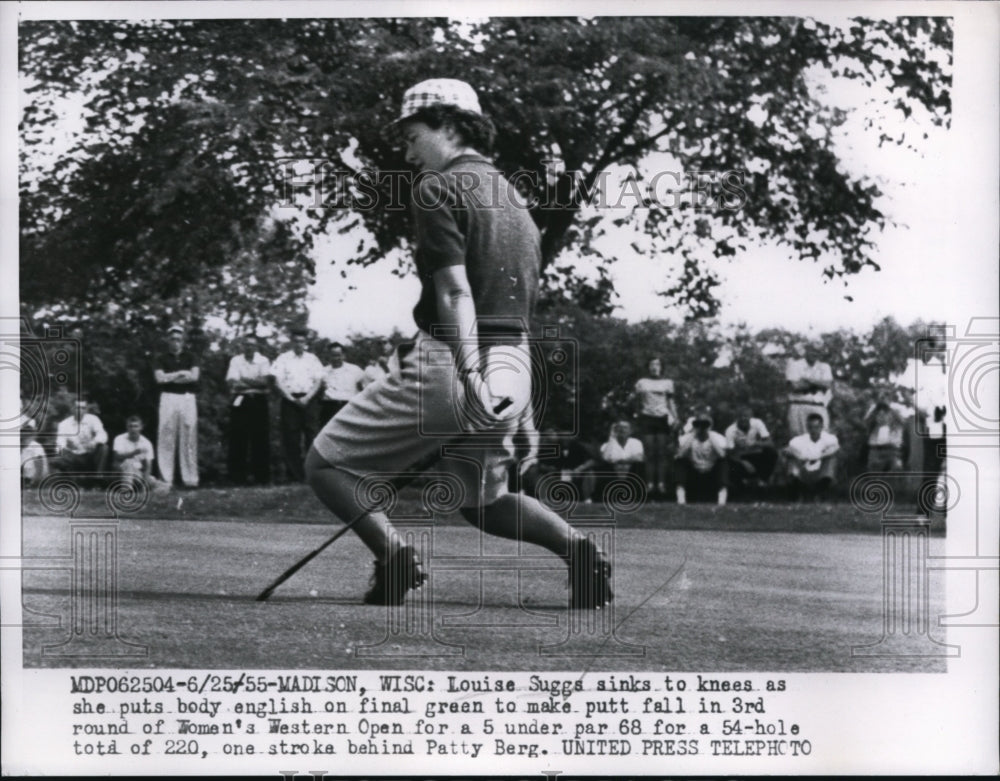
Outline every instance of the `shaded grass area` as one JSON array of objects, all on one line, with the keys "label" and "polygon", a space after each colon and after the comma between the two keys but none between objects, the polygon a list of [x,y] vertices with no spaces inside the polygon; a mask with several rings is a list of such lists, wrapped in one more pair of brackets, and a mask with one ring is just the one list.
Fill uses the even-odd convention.
[{"label": "shaded grass area", "polygon": [[[732,502],[722,508],[708,503],[679,506],[672,502],[648,501],[633,512],[617,514],[616,519],[619,528],[652,529],[829,533],[838,532],[880,533],[882,513],[865,512],[850,503],[802,504],[771,502]],[[336,522],[306,485],[292,484],[262,487],[204,488],[150,494],[144,506],[135,511],[118,513],[120,518],[228,522],[318,524],[326,525]],[[401,519],[427,518],[418,487],[408,487],[402,491],[389,517]],[[78,517],[95,517],[109,514],[104,490],[88,487],[80,492],[80,502],[72,512]],[[36,491],[28,489],[22,492],[22,514],[26,516],[45,516],[68,513],[52,511],[52,498],[47,498],[48,508]],[[569,520],[581,523],[600,521],[609,517],[608,511],[600,504],[577,506],[569,511]],[[457,512],[436,516],[436,524],[462,526],[467,524]],[[931,525],[931,534],[942,535],[946,529],[943,517],[934,516]],[[892,508],[896,514],[912,514],[914,507]]]},{"label": "shaded grass area", "polygon": [[[266,603],[253,598],[272,577],[328,536],[327,529],[314,525],[147,520],[122,521],[119,533],[117,628],[123,649],[142,653],[120,658],[102,648],[59,648],[69,640],[70,572],[62,570],[29,570],[23,574],[23,604],[29,612],[24,631],[24,664],[30,667],[129,667],[448,670],[770,671],[919,672],[944,671],[944,657],[857,656],[852,649],[877,642],[882,634],[882,542],[866,534],[751,534],[727,532],[623,529],[615,535],[615,605],[604,616],[617,628],[613,640],[586,623],[571,632],[571,623],[596,621],[595,614],[567,611],[567,569],[557,558],[530,546],[522,551],[516,571],[453,567],[454,557],[479,556],[482,540],[472,527],[433,529],[432,577],[420,597],[411,593],[404,608],[389,609],[361,603],[371,569],[371,554],[350,534],[295,575]],[[35,557],[67,556],[70,543],[64,519],[39,517],[25,527],[25,549]],[[937,575],[930,581],[929,615],[944,612],[943,584]],[[516,555],[517,544],[489,539],[491,556]],[[938,556],[945,541],[932,540],[930,552]],[[933,636],[945,640],[945,630],[934,627]],[[406,616],[408,632],[395,622]]]}]

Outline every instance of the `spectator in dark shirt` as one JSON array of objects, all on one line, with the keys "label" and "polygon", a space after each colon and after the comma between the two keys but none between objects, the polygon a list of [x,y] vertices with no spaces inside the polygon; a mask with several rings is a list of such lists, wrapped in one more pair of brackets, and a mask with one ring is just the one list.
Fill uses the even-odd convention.
[{"label": "spectator in dark shirt", "polygon": [[175,469],[175,461],[179,460],[181,481],[188,488],[197,487],[199,481],[197,455],[197,397],[200,369],[192,353],[184,347],[184,330],[176,325],[168,330],[166,350],[157,357],[154,363],[154,375],[160,391],[159,420],[157,443],[157,459],[163,480],[169,485],[173,484]]},{"label": "spectator in dark shirt", "polygon": [[[581,500],[590,504],[595,488],[595,479],[594,470],[598,462],[584,445],[568,435],[558,434],[552,429],[543,430],[539,452],[538,470],[539,480],[548,475],[558,475],[558,481],[575,486]],[[546,457],[555,449],[555,455]]]}]

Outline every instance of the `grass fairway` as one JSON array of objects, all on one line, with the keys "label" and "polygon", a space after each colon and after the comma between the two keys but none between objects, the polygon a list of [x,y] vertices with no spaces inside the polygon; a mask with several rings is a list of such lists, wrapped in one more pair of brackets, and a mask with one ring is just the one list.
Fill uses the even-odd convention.
[{"label": "grass fairway", "polygon": [[[353,669],[729,671],[944,671],[944,659],[852,657],[851,647],[876,642],[882,634],[882,546],[878,522],[845,505],[687,506],[649,504],[619,522],[615,532],[615,610],[595,615],[567,611],[566,569],[558,559],[537,548],[524,546],[520,571],[504,566],[504,558],[518,554],[516,543],[488,538],[455,517],[437,518],[428,534],[433,553],[430,587],[399,611],[360,604],[371,570],[371,554],[349,533],[260,604],[253,599],[268,582],[335,531],[304,487],[236,491],[205,490],[172,494],[118,525],[118,636],[147,647],[147,656],[128,659],[44,656],[41,649],[69,638],[70,570],[25,570],[23,604],[32,611],[24,632],[25,666]],[[25,497],[24,556],[67,557],[71,547],[66,519],[44,514]],[[931,577],[931,620],[944,609],[943,581]],[[95,491],[85,497],[76,517],[92,515],[84,507],[101,499]],[[929,543],[931,555],[942,553],[944,541],[938,530]],[[472,566],[482,553],[492,556],[492,570]],[[417,505],[412,497],[399,505],[404,516]],[[933,626],[930,634],[943,641],[943,631]],[[59,627],[41,615],[61,616]]]}]

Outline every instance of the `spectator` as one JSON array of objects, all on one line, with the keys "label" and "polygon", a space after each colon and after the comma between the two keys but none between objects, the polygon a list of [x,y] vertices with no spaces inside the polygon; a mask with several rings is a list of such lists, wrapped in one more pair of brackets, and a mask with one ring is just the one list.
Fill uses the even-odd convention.
[{"label": "spectator", "polygon": [[789,436],[794,437],[805,433],[807,429],[807,418],[812,414],[820,414],[824,427],[829,426],[828,408],[832,395],[833,375],[829,364],[818,360],[818,350],[814,345],[800,342],[796,348],[796,356],[787,362],[785,374],[788,388],[788,420]]},{"label": "spectator", "polygon": [[200,368],[192,353],[184,347],[184,331],[180,326],[175,326],[168,329],[167,350],[159,355],[154,364],[154,375],[160,390],[159,419],[157,442],[157,460],[162,478],[168,486],[173,486],[176,462],[179,461],[181,481],[185,487],[196,488],[199,481],[198,467],[197,404],[197,393],[199,388]]},{"label": "spectator", "polygon": [[271,365],[269,360],[259,352],[259,341],[255,335],[246,335],[241,342],[241,352],[231,358],[226,377],[227,386],[231,395],[229,426],[228,474],[233,483],[242,484],[247,482],[247,467],[248,459],[255,482],[260,485],[270,483],[270,416],[268,394],[271,383]]},{"label": "spectator", "polygon": [[600,448],[601,459],[619,474],[627,474],[636,470],[645,462],[644,449],[641,441],[631,436],[631,425],[626,421],[622,420],[612,426],[609,439]]},{"label": "spectator", "polygon": [[363,373],[362,388],[369,385],[385,376],[389,370],[389,363],[394,351],[394,346],[390,340],[386,339],[380,343],[380,355],[376,358],[369,361]]},{"label": "spectator", "polygon": [[925,478],[936,480],[940,488],[937,495],[943,499],[945,495],[946,442],[949,398],[949,379],[945,348],[936,345],[932,348],[924,350],[920,365],[916,367],[918,375],[915,390],[915,405],[917,409],[917,423],[919,435],[924,437],[922,468]]},{"label": "spectator", "polygon": [[154,458],[154,450],[151,442],[142,435],[143,425],[141,418],[134,415],[126,419],[126,433],[119,434],[114,440],[112,447],[113,471],[122,473],[129,482],[134,482],[138,477],[147,482],[151,481],[151,469]]},{"label": "spectator", "polygon": [[316,413],[312,402],[321,387],[324,369],[318,358],[306,349],[307,336],[304,329],[296,329],[291,332],[291,348],[278,356],[274,363],[273,373],[280,396],[280,426],[287,473],[291,480],[301,483],[304,479],[304,453],[309,447],[316,433]]},{"label": "spectator", "polygon": [[38,428],[34,419],[26,418],[21,428],[21,468],[22,482],[24,486],[33,486],[39,484],[49,473],[49,463],[44,447],[38,442]]},{"label": "spectator", "polygon": [[[558,473],[560,482],[574,485],[584,503],[591,503],[596,485],[594,472],[597,462],[587,448],[568,435],[558,434],[551,428],[542,432],[540,456],[537,466],[539,477]],[[556,451],[555,457],[547,457],[546,452]]]},{"label": "spectator", "polygon": [[762,420],[752,416],[752,409],[745,405],[738,408],[736,420],[727,428],[725,433],[733,477],[737,483],[751,483],[761,488],[770,481],[778,458],[778,453],[771,440],[769,431]]},{"label": "spectator", "polygon": [[344,347],[339,343],[335,342],[330,346],[330,365],[325,370],[323,378],[323,390],[320,402],[320,409],[321,427],[325,425],[355,394],[363,388],[364,372],[358,365],[344,361]]},{"label": "spectator", "polygon": [[865,418],[865,423],[868,434],[867,441],[867,471],[872,472],[889,472],[902,471],[906,454],[907,438],[905,424],[900,416],[885,399],[879,399],[868,411]]},{"label": "spectator", "polygon": [[824,430],[824,419],[820,413],[812,413],[807,418],[807,432],[791,439],[786,449],[787,468],[794,499],[799,500],[810,495],[816,500],[822,499],[835,481],[836,455],[839,450],[839,442],[837,436]]},{"label": "spectator", "polygon": [[662,377],[662,361],[658,358],[652,358],[647,365],[647,374],[636,382],[633,393],[638,405],[638,421],[646,458],[645,472],[648,492],[657,491],[662,494],[666,494],[667,472],[672,453],[672,432],[678,418],[674,397],[675,391],[674,381]]},{"label": "spectator", "polygon": [[728,497],[728,475],[727,442],[724,436],[710,429],[713,422],[709,411],[702,411],[692,416],[693,431],[681,437],[675,463],[677,504],[686,504],[688,492],[692,493],[692,498],[704,496],[709,498],[714,497],[719,505],[725,505]]},{"label": "spectator", "polygon": [[678,435],[678,441],[685,436],[694,432],[695,428],[694,423],[698,415],[706,415],[712,419],[713,413],[711,406],[706,404],[698,408],[698,410],[687,418]]},{"label": "spectator", "polygon": [[58,424],[56,443],[57,456],[51,462],[52,470],[62,472],[83,472],[100,473],[104,467],[107,450],[108,435],[99,417],[89,412],[87,402],[82,398],[75,401],[73,413]]}]

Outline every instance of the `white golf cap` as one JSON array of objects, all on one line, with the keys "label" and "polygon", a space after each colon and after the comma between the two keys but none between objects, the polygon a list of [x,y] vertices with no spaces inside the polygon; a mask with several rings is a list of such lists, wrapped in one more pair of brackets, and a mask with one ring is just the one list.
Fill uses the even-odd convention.
[{"label": "white golf cap", "polygon": [[423,81],[406,90],[403,97],[400,117],[391,124],[395,126],[417,113],[420,109],[436,106],[450,106],[476,114],[483,114],[475,90],[467,83],[457,79],[437,78]]}]

